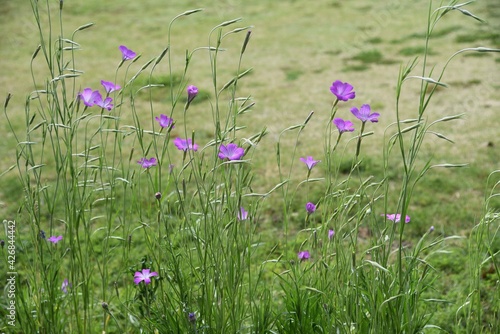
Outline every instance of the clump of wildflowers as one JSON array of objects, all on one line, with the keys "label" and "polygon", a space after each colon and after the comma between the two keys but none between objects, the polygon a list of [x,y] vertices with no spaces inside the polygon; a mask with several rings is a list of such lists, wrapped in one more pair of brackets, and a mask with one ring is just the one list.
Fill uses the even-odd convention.
[{"label": "clump of wildflowers", "polygon": [[156,158],[153,157],[149,159],[145,158],[141,158],[139,161],[136,162],[139,164],[144,168],[148,169],[149,168],[157,165],[157,161]]},{"label": "clump of wildflowers", "polygon": [[151,277],[158,276],[158,273],[156,272],[151,272],[150,269],[142,269],[144,270],[135,272],[134,277],[134,283],[137,285],[141,283],[139,282],[144,282],[146,285],[151,283]]},{"label": "clump of wildflowers", "polygon": [[240,160],[243,156],[245,152],[243,148],[239,147],[235,144],[234,143],[230,143],[227,145],[221,145],[220,147],[220,151],[218,155],[219,158],[223,160],[226,159],[233,161],[231,160]]}]

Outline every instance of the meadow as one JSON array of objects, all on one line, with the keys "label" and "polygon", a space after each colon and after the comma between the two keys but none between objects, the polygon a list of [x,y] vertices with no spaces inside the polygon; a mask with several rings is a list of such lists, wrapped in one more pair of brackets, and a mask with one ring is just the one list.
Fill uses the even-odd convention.
[{"label": "meadow", "polygon": [[[5,97],[0,148],[0,215],[4,222],[0,280],[6,282],[0,310],[0,330],[15,333],[383,333],[496,333],[500,327],[499,222],[498,110],[500,102],[500,5],[491,0],[468,3],[429,1],[252,1],[171,1],[147,0],[125,4],[121,1],[31,1],[0,3],[0,55],[3,65],[0,90]],[[372,114],[360,115],[368,104]]]}]

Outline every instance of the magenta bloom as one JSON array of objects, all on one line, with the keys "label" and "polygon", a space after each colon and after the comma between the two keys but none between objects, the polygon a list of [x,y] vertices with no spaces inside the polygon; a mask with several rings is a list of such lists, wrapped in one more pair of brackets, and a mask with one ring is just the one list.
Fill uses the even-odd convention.
[{"label": "magenta bloom", "polygon": [[334,237],[335,233],[336,232],[332,229],[331,228],[328,232],[328,237],[330,240]]},{"label": "magenta bloom", "polygon": [[304,261],[310,259],[310,253],[307,251],[302,251],[298,253],[298,258],[300,261]]},{"label": "magenta bloom", "polygon": [[248,212],[242,207],[240,207],[240,209],[238,213],[237,214],[237,219],[241,221],[244,220],[248,219]]},{"label": "magenta bloom", "polygon": [[179,138],[174,139],[174,143],[177,148],[185,152],[188,150],[197,151],[198,147],[198,145],[194,143],[192,143],[192,139],[188,138],[189,139],[184,139],[177,137]]},{"label": "magenta bloom", "polygon": [[353,90],[353,86],[346,82],[347,83],[342,82],[338,80],[334,82],[330,88],[330,91],[336,96],[338,100],[344,101],[348,101],[350,99],[354,99],[355,97],[355,93]]},{"label": "magenta bloom", "polygon": [[[401,218],[401,214],[397,213],[399,214],[387,214],[385,215],[386,219],[393,221],[395,223],[396,223],[400,222]],[[409,223],[410,221],[410,216],[406,215],[405,219],[405,223]],[[384,216],[383,214],[382,216]]]},{"label": "magenta bloom", "polygon": [[85,88],[83,91],[78,94],[79,99],[88,107],[91,107],[95,105],[95,100],[98,94],[100,96],[99,92],[97,90],[93,92],[91,88]]},{"label": "magenta bloom", "polygon": [[159,276],[157,272],[150,272],[150,269],[142,269],[144,270],[135,272],[134,278],[134,282],[135,284],[139,284],[143,280],[146,285],[151,283],[151,277],[155,276]]},{"label": "magenta bloom", "polygon": [[68,292],[68,287],[72,286],[69,283],[68,279],[64,279],[63,283],[62,284],[61,289],[66,295]]},{"label": "magenta bloom", "polygon": [[351,111],[353,115],[363,122],[369,121],[372,122],[378,122],[378,117],[381,115],[378,113],[371,113],[370,115],[371,110],[370,105],[366,104],[362,105],[359,111],[356,107],[351,108]]},{"label": "magenta bloom", "polygon": [[102,80],[101,79],[101,83],[107,93],[112,93],[110,92],[116,91],[122,88],[118,85],[115,85],[114,83]]},{"label": "magenta bloom", "polygon": [[301,161],[306,164],[307,168],[310,170],[318,163],[322,161],[318,160],[317,161],[312,158],[312,156],[307,156],[307,158],[305,158],[301,157],[300,160]]},{"label": "magenta bloom", "polygon": [[124,61],[129,60],[130,60],[136,57],[136,53],[133,51],[127,48],[126,46],[122,45],[120,47],[119,45],[119,50],[120,50],[122,54],[122,58]]},{"label": "magenta bloom", "polygon": [[236,160],[240,160],[243,156],[245,153],[244,149],[240,147],[233,143],[229,143],[226,147],[226,145],[221,145],[220,147],[220,151],[218,155],[219,158],[221,159]]},{"label": "magenta bloom", "polygon": [[63,236],[61,235],[59,236],[52,236],[46,239],[48,240],[48,241],[53,243],[56,244],[63,239]]},{"label": "magenta bloom", "polygon": [[171,126],[172,124],[172,129],[174,128],[173,123],[173,119],[168,117],[167,115],[162,114],[161,113],[159,117],[155,117],[155,119],[159,124],[162,128],[167,128]]},{"label": "magenta bloom", "polygon": [[340,118],[335,118],[333,121],[337,128],[340,133],[348,132],[352,132],[354,131],[354,127],[352,122],[348,120],[344,120]]},{"label": "magenta bloom", "polygon": [[113,108],[112,99],[111,97],[108,97],[103,100],[101,94],[97,91],[93,92],[95,93],[94,103],[98,106],[109,111]]},{"label": "magenta bloom", "polygon": [[193,85],[189,85],[187,88],[188,100],[188,104],[196,97],[198,93],[198,89],[197,87]]},{"label": "magenta bloom", "polygon": [[157,165],[157,161],[156,158],[153,157],[149,159],[145,158],[142,158],[138,161],[136,162],[138,163],[144,168],[149,168]]},{"label": "magenta bloom", "polygon": [[311,214],[315,212],[316,210],[316,205],[314,203],[310,202],[309,201],[306,205],[306,210],[308,214]]}]

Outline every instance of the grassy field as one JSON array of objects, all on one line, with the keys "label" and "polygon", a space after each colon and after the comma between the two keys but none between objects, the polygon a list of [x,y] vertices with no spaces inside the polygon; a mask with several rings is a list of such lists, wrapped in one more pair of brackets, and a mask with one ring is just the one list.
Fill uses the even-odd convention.
[{"label": "grassy field", "polygon": [[[183,73],[186,51],[213,44],[215,36],[209,41],[209,31],[220,22],[242,17],[241,21],[231,27],[250,27],[251,37],[241,64],[242,70],[253,70],[238,83],[238,96],[249,96],[256,103],[251,112],[240,116],[239,120],[245,127],[237,135],[244,139],[266,128],[267,134],[251,154],[252,192],[265,193],[281,181],[276,161],[276,145],[284,128],[304,122],[312,110],[313,115],[298,140],[288,133],[281,137],[281,156],[324,156],[326,125],[329,121],[333,97],[328,89],[334,80],[348,81],[356,88],[356,99],[345,103],[339,111],[340,116],[348,118],[350,108],[370,104],[373,112],[381,113],[379,123],[366,125],[374,134],[363,139],[362,173],[377,180],[387,177],[388,192],[398,191],[404,175],[402,163],[397,157],[390,157],[385,168],[384,148],[396,121],[395,91],[400,68],[417,57],[416,75],[420,75],[425,43],[426,19],[430,4],[426,1],[313,1],[171,1],[168,5],[158,0],[146,0],[134,2],[89,0],[82,2],[64,2],[64,30],[68,36],[79,26],[92,22],[95,26],[77,33],[75,39],[82,47],[76,53],[75,68],[85,72],[77,81],[76,93],[86,87],[98,87],[101,79],[113,80],[120,57],[118,45],[126,45],[140,54],[142,59],[130,65],[129,73],[134,73],[147,61],[159,55],[168,43],[168,24],[174,16],[189,9],[204,8],[202,12],[178,19],[172,30],[168,62],[158,63],[151,81],[146,74],[139,76],[132,89],[152,83],[165,84],[180,79]],[[461,119],[437,124],[433,129],[439,136],[430,134],[422,144],[418,166],[427,164],[468,164],[463,168],[431,168],[414,190],[408,210],[413,220],[405,230],[408,246],[412,249],[432,225],[439,236],[462,236],[446,243],[448,249],[429,260],[438,275],[434,286],[440,297],[451,301],[436,308],[434,323],[451,332],[456,329],[458,306],[463,300],[470,273],[470,233],[485,214],[485,199],[499,178],[496,174],[488,183],[489,174],[498,169],[500,120],[497,116],[500,105],[500,58],[499,53],[463,53],[451,61],[442,80],[449,87],[437,89],[425,117],[428,123],[447,116],[462,114]],[[38,33],[29,2],[0,2],[0,56],[3,65],[0,80],[0,94],[13,94],[6,112],[15,131],[22,137],[26,124],[24,117],[26,98],[34,89],[29,63],[38,43]],[[471,5],[471,12],[487,21],[483,23],[455,12],[442,19],[431,41],[428,61],[438,74],[451,54],[465,47],[500,47],[500,5],[493,0],[482,0]],[[214,132],[212,119],[214,96],[208,51],[199,50],[194,53],[184,83],[195,84],[201,91],[188,110],[188,117],[178,119],[169,137],[183,136],[183,129],[196,132],[196,141],[202,146],[212,140]],[[17,141],[7,122],[1,121],[4,140],[0,141],[0,151],[4,157],[0,162],[0,218],[20,220],[26,217],[21,206],[26,195],[15,167]],[[283,245],[283,193],[277,191],[260,203],[255,228],[262,243]],[[134,114],[126,109],[121,115],[122,124],[140,123],[145,129],[151,128],[150,110],[168,114],[172,101],[165,87],[137,94]],[[228,82],[237,72],[239,53],[244,36],[242,32],[227,37],[218,58],[218,83]],[[303,202],[320,199],[325,189],[312,183],[306,192],[298,191],[292,199],[289,230],[303,233]],[[484,268],[481,275],[485,281],[484,311],[491,320],[499,316],[494,301],[498,291],[498,279],[492,265]],[[400,99],[400,117],[417,118],[420,80],[408,83]],[[335,158],[342,177],[348,177],[353,161],[349,152],[356,148],[355,133],[346,133]],[[39,56],[33,63],[33,74],[37,79],[37,89],[43,89],[48,72],[45,64]],[[370,240],[376,233],[372,225],[362,225],[358,236],[363,248],[371,247]],[[290,168],[293,181],[301,182],[304,166],[289,159],[283,163]],[[126,158],[138,147],[137,141],[124,141],[121,153]],[[123,270],[123,260],[109,260],[110,270]],[[498,212],[500,200],[495,197],[489,201],[488,210]],[[129,217],[132,222],[155,210],[149,208]],[[313,171],[319,175],[331,173],[323,162]],[[44,176],[49,184],[57,174],[47,167]],[[150,205],[145,199],[132,198],[132,206]],[[128,251],[140,253],[142,245],[136,241]],[[495,253],[500,249],[500,240],[489,240]],[[58,5],[51,11],[53,23],[58,20]],[[48,24],[45,15],[40,19],[44,30]],[[398,205],[395,198],[387,200],[387,204]],[[22,224],[18,231],[29,231],[28,226]],[[231,99],[230,92],[222,94],[222,99]],[[328,207],[322,207],[323,217],[328,215]],[[97,231],[101,226],[97,223],[91,227]],[[175,71],[169,77],[169,64]],[[140,255],[130,257],[139,261]]]}]

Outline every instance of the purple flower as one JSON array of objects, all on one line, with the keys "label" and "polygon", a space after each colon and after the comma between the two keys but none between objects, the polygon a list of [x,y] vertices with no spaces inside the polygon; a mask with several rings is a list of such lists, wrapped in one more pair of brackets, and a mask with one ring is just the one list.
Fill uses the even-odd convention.
[{"label": "purple flower", "polygon": [[144,168],[149,168],[157,165],[157,161],[156,158],[153,157],[149,159],[145,158],[142,158],[138,161],[136,162],[138,163]]},{"label": "purple flower", "polygon": [[334,82],[330,88],[330,91],[336,96],[338,100],[344,101],[348,101],[350,99],[354,99],[355,97],[355,93],[353,90],[353,86],[346,82],[347,83],[342,82],[338,80]]},{"label": "purple flower", "polygon": [[369,121],[374,122],[378,122],[378,117],[381,115],[378,113],[371,113],[370,115],[371,110],[370,105],[366,104],[362,105],[359,111],[356,107],[351,108],[351,111],[353,115],[363,122]]},{"label": "purple flower", "polygon": [[335,235],[335,231],[332,229],[331,228],[328,232],[328,238],[331,240]]},{"label": "purple flower", "polygon": [[[401,218],[401,214],[397,213],[399,214],[387,214],[385,215],[386,219],[393,221],[395,223],[396,223],[400,222]],[[406,215],[405,219],[405,223],[409,223],[410,221],[410,216]],[[384,216],[383,213],[382,216]]]},{"label": "purple flower", "polygon": [[177,137],[179,138],[174,139],[174,143],[177,148],[185,152],[188,150],[190,150],[197,151],[198,147],[198,145],[194,143],[192,143],[192,139],[188,138],[189,139],[184,139]]},{"label": "purple flower", "polygon": [[314,203],[310,202],[309,201],[306,205],[306,210],[308,214],[311,214],[315,212],[316,210],[316,205]]},{"label": "purple flower", "polygon": [[110,92],[116,91],[122,88],[118,85],[115,85],[114,83],[102,80],[101,79],[101,83],[107,93],[112,93]]},{"label": "purple flower", "polygon": [[113,108],[113,104],[111,104],[112,100],[112,98],[110,97],[108,97],[103,100],[101,94],[97,91],[95,91],[94,104],[104,109],[106,109],[109,111]]},{"label": "purple flower", "polygon": [[172,130],[174,128],[173,123],[173,119],[168,117],[167,115],[162,114],[161,113],[159,117],[155,117],[155,119],[159,124],[162,128],[167,128],[171,126]]},{"label": "purple flower", "polygon": [[305,158],[301,157],[300,160],[301,161],[306,164],[307,168],[310,170],[318,163],[322,161],[318,160],[315,160],[311,157],[313,156],[307,156],[307,158]]},{"label": "purple flower", "polygon": [[196,314],[194,312],[190,312],[188,315],[188,318],[189,322],[194,323],[196,322]]},{"label": "purple flower", "polygon": [[192,100],[196,97],[198,93],[198,89],[197,87],[193,85],[189,85],[187,88],[188,100],[188,104],[192,102]]},{"label": "purple flower", "polygon": [[310,253],[307,251],[302,251],[298,253],[298,258],[300,261],[304,261],[310,259]]},{"label": "purple flower", "polygon": [[71,286],[68,281],[68,279],[64,279],[63,283],[62,284],[61,289],[66,295],[68,292],[68,287],[70,287]]},{"label": "purple flower", "polygon": [[47,241],[51,242],[55,244],[56,244],[63,239],[63,236],[61,235],[59,236],[52,236],[48,238],[47,237]]},{"label": "purple flower", "polygon": [[242,207],[240,207],[240,209],[238,213],[237,214],[237,219],[241,221],[244,220],[248,219],[248,212]]},{"label": "purple flower", "polygon": [[87,107],[91,107],[95,105],[95,100],[98,94],[100,96],[99,92],[97,90],[93,92],[91,88],[85,88],[83,91],[78,94],[79,99],[83,101],[83,102]]},{"label": "purple flower", "polygon": [[220,151],[218,155],[219,158],[223,160],[223,159],[234,160],[240,160],[243,156],[245,153],[244,149],[240,147],[233,143],[229,143],[226,147],[226,145],[221,145],[220,147]]},{"label": "purple flower", "polygon": [[134,282],[135,284],[139,284],[143,280],[146,285],[151,283],[151,277],[155,276],[159,276],[157,272],[150,272],[150,269],[142,269],[144,270],[135,272],[134,278]]},{"label": "purple flower", "polygon": [[333,121],[337,128],[340,133],[348,132],[352,132],[354,131],[354,127],[352,122],[348,120],[344,120],[340,118],[335,118]]},{"label": "purple flower", "polygon": [[122,45],[120,47],[119,45],[119,50],[120,50],[122,54],[122,58],[124,61],[129,60],[130,60],[136,57],[136,53],[133,51],[127,48],[126,46]]}]

